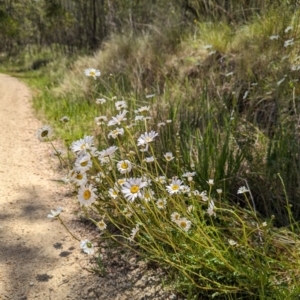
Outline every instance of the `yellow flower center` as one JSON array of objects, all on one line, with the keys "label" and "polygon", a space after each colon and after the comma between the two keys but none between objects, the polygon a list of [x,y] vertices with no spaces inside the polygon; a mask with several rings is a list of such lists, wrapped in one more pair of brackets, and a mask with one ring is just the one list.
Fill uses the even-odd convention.
[{"label": "yellow flower center", "polygon": [[89,161],[84,161],[79,164],[83,167],[87,166],[88,162]]},{"label": "yellow flower center", "polygon": [[84,201],[85,200],[89,200],[91,196],[91,192],[89,190],[85,190],[83,194]]},{"label": "yellow flower center", "polygon": [[93,71],[90,71],[90,76],[95,76],[97,74]]},{"label": "yellow flower center", "polygon": [[135,185],[134,185],[130,188],[130,192],[134,194],[138,192],[139,190],[139,186]]},{"label": "yellow flower center", "polygon": [[46,137],[48,135],[49,131],[47,130],[43,130],[45,131],[42,131],[41,135],[42,137]]},{"label": "yellow flower center", "polygon": [[179,185],[175,184],[172,186],[172,190],[174,190],[174,191],[179,189]]},{"label": "yellow flower center", "polygon": [[128,168],[128,164],[126,162],[122,162],[121,167],[123,169],[127,169]]},{"label": "yellow flower center", "polygon": [[102,229],[105,227],[105,223],[103,221],[99,221],[101,222],[98,222],[98,226],[101,230]]},{"label": "yellow flower center", "polygon": [[81,180],[83,179],[83,175],[79,173],[76,175],[76,179]]},{"label": "yellow flower center", "polygon": [[180,223],[180,227],[185,228],[187,227],[187,223],[185,221],[181,221]]}]

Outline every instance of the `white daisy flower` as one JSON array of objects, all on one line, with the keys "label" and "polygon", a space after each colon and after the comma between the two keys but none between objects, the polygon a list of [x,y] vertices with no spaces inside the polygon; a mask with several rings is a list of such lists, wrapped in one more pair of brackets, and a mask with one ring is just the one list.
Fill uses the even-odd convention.
[{"label": "white daisy flower", "polygon": [[287,33],[293,29],[293,27],[292,26],[288,26],[284,31],[286,33]]},{"label": "white daisy flower", "polygon": [[102,125],[106,123],[107,121],[107,117],[105,116],[101,116],[97,117],[94,119],[96,124],[98,125]]},{"label": "white daisy flower", "polygon": [[70,117],[64,116],[59,120],[63,123],[65,123],[69,122],[70,119],[68,118]]},{"label": "white daisy flower", "polygon": [[165,122],[161,122],[156,125],[159,127],[166,126],[166,123]]},{"label": "white daisy flower", "polygon": [[121,178],[117,180],[117,184],[121,186],[124,185],[127,180],[126,178]]},{"label": "white daisy flower", "polygon": [[143,106],[136,110],[135,111],[136,114],[141,114],[143,116],[147,116],[145,115],[149,114],[150,110],[150,107],[148,106]]},{"label": "white daisy flower", "polygon": [[147,176],[142,176],[142,181],[146,182],[147,186],[151,186],[152,182],[151,178]]},{"label": "white daisy flower", "polygon": [[194,196],[199,196],[200,198],[200,192],[197,190],[193,190],[192,193]]},{"label": "white daisy flower", "polygon": [[132,169],[132,165],[130,161],[126,160],[122,160],[117,163],[117,168],[120,173],[123,174],[129,173]]},{"label": "white daisy flower", "polygon": [[98,104],[102,104],[106,103],[106,99],[102,98],[99,98],[95,100],[95,103]]},{"label": "white daisy flower", "polygon": [[125,155],[130,156],[135,156],[136,154],[136,152],[132,150],[131,150]]},{"label": "white daisy flower", "polygon": [[279,39],[279,35],[273,35],[269,37],[271,41],[272,40],[278,40]]},{"label": "white daisy flower", "polygon": [[86,184],[87,182],[87,177],[86,173],[78,171],[79,170],[74,169],[69,172],[69,174],[70,182],[74,184],[79,187]]},{"label": "white daisy flower", "polygon": [[131,240],[131,243],[134,239],[139,230],[139,224],[137,224],[135,228],[132,229],[131,233],[129,238],[128,238],[130,242]]},{"label": "white daisy flower", "polygon": [[176,224],[177,222],[181,217],[179,213],[177,212],[173,212],[171,215],[171,221],[175,222]]},{"label": "white daisy flower", "polygon": [[139,137],[138,140],[138,144],[136,145],[141,146],[141,145],[143,146],[151,142],[153,142],[155,137],[158,136],[158,132],[157,134],[156,132],[152,130],[152,131],[148,133],[149,132],[146,132]]},{"label": "white daisy flower", "polygon": [[171,184],[167,186],[166,187],[167,191],[172,195],[173,194],[177,194],[181,191],[182,185],[183,182],[181,180],[177,179],[172,179]]},{"label": "white daisy flower", "polygon": [[58,217],[63,210],[63,208],[59,207],[57,207],[56,210],[51,210],[51,213],[47,215],[47,218],[53,218],[51,219]]},{"label": "white daisy flower", "polygon": [[90,154],[86,153],[79,156],[77,158],[74,165],[75,165],[76,170],[77,170],[83,173],[84,172],[88,171],[92,166],[92,163]]},{"label": "white daisy flower", "polygon": [[108,192],[111,198],[116,199],[118,196],[119,191],[115,186],[114,188],[110,188]]},{"label": "white daisy flower", "polygon": [[238,189],[237,194],[243,194],[250,191],[244,186],[243,186]]},{"label": "white daisy flower", "polygon": [[94,179],[97,183],[101,183],[103,178],[105,178],[106,177],[104,173],[103,172],[99,172],[94,176]]},{"label": "white daisy flower", "polygon": [[209,198],[207,196],[207,191],[202,191],[199,195],[201,198],[201,200],[206,202],[206,200],[207,202]]},{"label": "white daisy flower", "polygon": [[117,128],[113,130],[108,134],[108,138],[112,137],[112,138],[116,139],[118,135],[123,135],[124,133],[124,129],[122,128]]},{"label": "white daisy flower", "polygon": [[107,155],[106,157],[98,157],[99,161],[101,165],[102,166],[110,163],[110,159]]},{"label": "white daisy flower", "polygon": [[98,70],[93,68],[90,68],[86,69],[84,73],[85,73],[85,75],[89,77],[93,77],[96,81],[96,77],[99,77],[101,74],[102,73]]},{"label": "white daisy flower", "polygon": [[208,210],[207,208],[207,212],[209,216],[213,216],[216,217],[216,214],[214,210],[215,207],[214,202],[213,200],[210,200]]},{"label": "white daisy flower", "polygon": [[117,101],[116,103],[115,101],[115,106],[117,110],[126,109],[127,107],[127,103],[124,101]]},{"label": "white daisy flower", "polygon": [[237,242],[231,239],[228,239],[228,242],[230,246],[236,246],[237,244]]},{"label": "white daisy flower", "polygon": [[166,120],[166,124],[167,122],[168,124],[172,122],[172,120],[168,119],[170,120]]},{"label": "white daisy flower", "polygon": [[36,135],[39,140],[42,141],[47,141],[52,137],[53,133],[53,129],[48,125],[44,125],[43,127],[38,130]]},{"label": "white daisy flower", "polygon": [[144,116],[140,115],[137,116],[136,115],[134,120],[137,121],[143,121],[144,120]]},{"label": "white daisy flower", "polygon": [[94,254],[94,247],[92,243],[88,240],[83,240],[80,242],[80,246],[84,253],[89,254]]},{"label": "white daisy flower", "polygon": [[142,192],[144,191],[142,189],[147,186],[147,182],[142,181],[142,178],[129,178],[122,186],[122,192],[127,200],[131,202],[133,202],[137,197],[142,198],[143,196]]},{"label": "white daisy flower", "polygon": [[196,175],[196,172],[187,172],[183,174],[182,177],[192,177]]},{"label": "white daisy flower", "polygon": [[148,163],[154,162],[155,159],[152,155],[151,157],[147,157],[143,160]]},{"label": "white daisy flower", "polygon": [[154,199],[154,192],[153,190],[148,188],[149,189],[144,190],[142,198],[144,201],[148,202]]},{"label": "white daisy flower", "polygon": [[92,204],[92,203],[96,201],[96,196],[95,191],[96,193],[96,188],[92,187],[94,186],[90,184],[90,185],[85,186],[81,186],[78,191],[78,199],[82,206],[88,206]]},{"label": "white daisy flower", "polygon": [[155,181],[160,183],[161,184],[165,184],[166,182],[166,176],[158,176],[160,177],[156,177],[155,180]]},{"label": "white daisy flower", "polygon": [[74,153],[78,155],[83,154],[88,152],[86,151],[91,151],[94,147],[94,137],[92,136],[84,136],[84,138],[73,142],[70,147],[73,152]]},{"label": "white daisy flower", "polygon": [[183,185],[181,188],[181,192],[184,194],[186,194],[190,193],[190,187],[186,185]]},{"label": "white daisy flower", "polygon": [[146,95],[146,99],[152,98],[157,94],[148,94],[150,95]]},{"label": "white daisy flower", "polygon": [[214,179],[210,179],[206,182],[211,186],[214,185]]},{"label": "white daisy flower", "polygon": [[115,153],[118,148],[117,146],[112,146],[108,148],[99,152],[99,158],[110,157],[108,158],[113,158],[113,157]]},{"label": "white daisy flower", "polygon": [[130,218],[132,215],[132,211],[129,207],[125,207],[125,208],[122,212],[122,213],[126,218]]},{"label": "white daisy flower", "polygon": [[167,202],[166,198],[160,198],[162,199],[158,199],[156,202],[156,206],[157,204],[158,209],[164,209],[166,206]]},{"label": "white daisy flower", "polygon": [[176,223],[180,228],[187,232],[188,232],[190,228],[192,223],[188,219],[184,218],[181,218],[177,220]]},{"label": "white daisy flower", "polygon": [[216,189],[216,190],[218,194],[222,194],[223,190],[222,192],[222,189]]},{"label": "white daisy flower", "polygon": [[102,220],[98,222],[97,223],[97,227],[102,231],[106,229],[107,227],[106,223]]},{"label": "white daisy flower", "polygon": [[294,38],[293,38],[289,40],[286,40],[284,43],[284,47],[286,47],[294,45]]},{"label": "white daisy flower", "polygon": [[187,212],[190,213],[192,212],[194,208],[193,205],[189,205],[187,209]]},{"label": "white daisy flower", "polygon": [[112,117],[112,119],[108,122],[108,126],[119,125],[122,123],[120,122],[127,120],[127,118],[125,118],[125,114],[126,115],[128,111],[124,110],[123,112],[119,113],[116,117]]},{"label": "white daisy flower", "polygon": [[168,162],[174,159],[174,157],[172,153],[173,152],[168,152],[164,154],[164,157],[166,160]]}]

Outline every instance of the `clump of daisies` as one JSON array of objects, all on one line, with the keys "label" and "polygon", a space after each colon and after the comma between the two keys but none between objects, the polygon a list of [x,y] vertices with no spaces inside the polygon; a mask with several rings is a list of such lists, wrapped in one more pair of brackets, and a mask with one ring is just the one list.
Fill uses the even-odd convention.
[{"label": "clump of daisies", "polygon": [[[154,123],[150,106],[135,106],[117,98],[102,97],[96,100],[95,105],[105,111],[105,105],[110,105],[106,115],[95,116],[95,124],[100,127],[101,133],[97,138],[87,134],[80,139],[72,142],[69,148],[73,156],[73,162],[63,180],[73,185],[81,211],[97,228],[98,239],[106,236],[132,247],[137,245],[157,261],[168,263],[187,274],[191,284],[199,285],[199,281],[207,289],[225,290],[232,291],[241,273],[244,281],[249,278],[248,271],[239,268],[235,262],[249,260],[268,249],[265,244],[271,242],[263,236],[269,234],[270,224],[258,220],[254,211],[248,212],[238,208],[233,209],[224,201],[225,193],[214,179],[207,178],[204,187],[197,185],[198,174],[181,163],[180,157],[174,147],[161,149],[161,137],[168,126],[172,126],[172,120],[161,120],[158,125]],[[37,137],[42,141],[51,141],[53,131],[50,126],[45,126],[38,131]],[[85,238],[80,244],[82,251],[88,254],[95,254],[94,244]],[[85,74],[96,79],[101,73],[95,69],[86,69]],[[60,220],[61,209],[51,211],[48,218]],[[225,287],[219,282],[229,274],[234,274],[230,280],[226,281]],[[251,191],[243,186],[238,189],[237,194],[245,194]],[[247,221],[242,220],[247,214]]]},{"label": "clump of daisies", "polygon": [[[106,143],[107,147],[98,147],[93,136],[87,135],[71,143],[70,149],[73,154],[74,162],[63,181],[73,184],[77,194],[78,203],[83,209],[85,214],[91,218],[95,225],[103,231],[107,230],[107,222],[117,223],[121,220],[129,231],[123,231],[126,238],[133,242],[136,237],[136,231],[141,233],[137,236],[142,236],[143,229],[155,222],[167,223],[182,234],[192,234],[198,220],[192,213],[197,213],[195,204],[200,200],[200,210],[212,209],[212,202],[206,203],[208,198],[204,196],[205,191],[199,191],[195,188],[194,179],[197,175],[194,171],[190,171],[174,174],[162,165],[169,166],[177,163],[171,149],[167,149],[164,153],[155,153],[159,142],[160,134],[155,128],[160,128],[160,133],[166,127],[172,125],[172,120],[162,120],[159,126],[153,123],[150,106],[136,106],[129,112],[129,104],[124,99],[120,100],[116,97],[104,97],[96,99],[95,104],[104,107],[113,101],[115,113],[108,109],[108,114],[95,117],[96,124],[101,127],[103,139],[102,146]],[[50,127],[45,126],[37,133],[40,139],[49,139],[53,133]],[[100,70],[90,68],[85,70],[85,75],[95,79],[101,75]],[[177,207],[181,212],[180,218],[174,223],[174,211]],[[65,123],[69,120],[66,116],[60,120]],[[98,220],[95,216],[95,212],[100,215]],[[187,202],[186,205],[179,204]]]}]

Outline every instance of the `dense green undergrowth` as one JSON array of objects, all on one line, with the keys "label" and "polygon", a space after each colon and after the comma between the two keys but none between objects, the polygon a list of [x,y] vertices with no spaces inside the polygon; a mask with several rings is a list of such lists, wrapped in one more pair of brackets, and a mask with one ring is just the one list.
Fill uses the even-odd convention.
[{"label": "dense green undergrowth", "polygon": [[[110,223],[118,237],[106,230],[105,236],[139,249],[147,258],[158,262],[169,268],[171,278],[180,292],[190,299],[200,299],[204,297],[220,299],[297,299],[299,292],[299,230],[298,223],[300,216],[299,193],[299,154],[299,87],[300,55],[298,47],[300,31],[298,11],[292,13],[283,6],[234,26],[227,23],[197,22],[187,30],[178,27],[158,28],[136,35],[113,36],[92,56],[73,58],[57,57],[35,71],[14,73],[36,88],[35,107],[70,148],[73,141],[90,135],[94,136],[94,144],[100,152],[114,146],[118,148],[113,159],[109,160],[108,165],[93,160],[88,182],[95,186],[98,199],[87,208],[83,205],[85,214],[96,224]],[[129,202],[118,181],[125,177],[130,185],[130,178],[147,178],[151,181],[150,200],[144,202],[145,194]],[[120,111],[115,110],[117,101],[126,103],[126,119],[120,123],[124,133],[116,139],[111,139],[112,129],[100,116],[112,120]],[[136,140],[151,131],[158,133],[148,153],[140,152]],[[101,76],[95,80],[84,76],[84,70],[91,67],[101,70]],[[186,192],[170,193],[167,185],[185,185]],[[116,164],[122,162],[135,167],[122,174]],[[78,151],[67,155],[77,162]],[[154,160],[153,166],[144,159],[151,156]],[[164,175],[166,182],[154,181]],[[135,118],[144,113],[149,119]],[[98,172],[106,175],[97,181]],[[69,117],[67,123],[61,121],[64,116]],[[243,185],[246,192],[237,192]],[[126,243],[131,236],[133,244]],[[179,220],[173,218],[176,211]],[[24,59],[27,65],[33,63]],[[195,175],[185,176],[189,172]]]}]

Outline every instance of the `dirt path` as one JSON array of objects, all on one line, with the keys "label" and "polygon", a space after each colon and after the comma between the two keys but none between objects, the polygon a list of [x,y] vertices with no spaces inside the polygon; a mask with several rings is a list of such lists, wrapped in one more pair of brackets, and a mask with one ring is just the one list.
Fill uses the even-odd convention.
[{"label": "dirt path", "polygon": [[118,251],[107,248],[101,244],[101,251],[103,255],[103,266],[105,270],[101,277],[90,274],[85,268],[90,268],[92,259],[81,252],[78,242],[70,237],[57,220],[52,222],[46,217],[50,210],[59,206],[64,207],[63,215],[68,226],[81,238],[91,238],[96,235],[95,229],[78,223],[78,218],[73,216],[74,208],[74,198],[68,197],[68,188],[54,180],[62,178],[55,169],[57,165],[57,160],[51,156],[51,150],[48,144],[39,142],[35,135],[37,130],[43,125],[35,117],[31,108],[30,93],[27,87],[14,78],[0,74],[0,126],[1,130],[0,139],[0,299],[25,300],[38,299],[42,300],[87,299],[123,300],[128,299],[168,299],[168,293],[163,292],[159,284],[159,269],[151,270],[146,264],[141,262],[135,256],[124,254],[121,257]]},{"label": "dirt path", "polygon": [[5,75],[0,75],[0,195],[0,299],[65,299],[64,295],[69,294],[70,287],[65,284],[67,278],[75,275],[77,270],[74,255],[68,255],[75,251],[77,245],[67,234],[58,222],[52,222],[46,218],[51,209],[65,204],[66,200],[64,196],[66,188],[49,179],[59,179],[52,170],[53,164],[50,160],[48,145],[40,143],[35,137],[36,130],[42,125],[34,116],[30,106],[30,94],[26,86],[15,79]]}]

